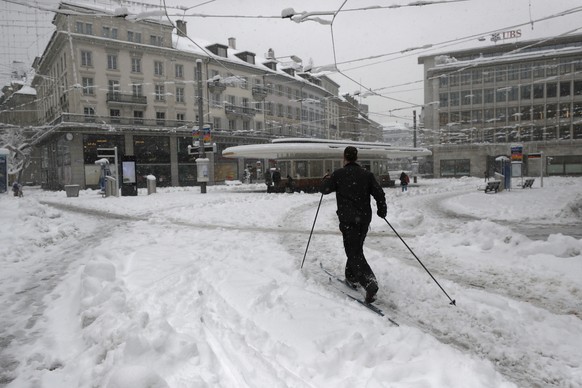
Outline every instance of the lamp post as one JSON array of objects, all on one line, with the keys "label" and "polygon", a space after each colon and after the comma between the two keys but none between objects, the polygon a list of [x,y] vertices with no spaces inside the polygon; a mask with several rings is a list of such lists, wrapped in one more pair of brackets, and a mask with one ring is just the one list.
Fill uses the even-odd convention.
[{"label": "lamp post", "polygon": [[[199,134],[199,159],[205,159],[205,153],[204,132],[203,127],[204,122],[203,117],[203,100],[202,67],[202,60],[197,58],[196,63],[197,67],[198,89],[198,114],[199,118],[198,122]],[[207,185],[205,181],[200,182],[201,186],[201,194],[205,194],[207,191]]]}]

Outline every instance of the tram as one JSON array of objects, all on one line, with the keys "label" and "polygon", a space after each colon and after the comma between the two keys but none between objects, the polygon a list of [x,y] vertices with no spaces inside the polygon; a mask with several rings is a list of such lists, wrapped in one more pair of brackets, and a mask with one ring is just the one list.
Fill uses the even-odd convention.
[{"label": "tram", "polygon": [[227,158],[236,158],[265,160],[265,173],[281,176],[280,182],[273,181],[273,186],[267,186],[267,192],[303,191],[308,192],[318,192],[322,176],[343,166],[343,152],[346,146],[355,146],[358,150],[358,163],[363,167],[373,172],[383,187],[393,186],[394,181],[390,179],[388,168],[388,159],[411,157],[418,157],[431,155],[431,151],[425,148],[405,147],[396,147],[386,143],[366,142],[360,142],[343,140],[308,139],[300,138],[273,139],[271,143],[235,146],[224,149],[222,155]]}]

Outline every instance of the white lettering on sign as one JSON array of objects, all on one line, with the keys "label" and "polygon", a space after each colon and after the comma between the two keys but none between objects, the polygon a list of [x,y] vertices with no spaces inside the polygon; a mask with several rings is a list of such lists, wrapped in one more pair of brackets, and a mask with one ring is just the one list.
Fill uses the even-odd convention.
[{"label": "white lettering on sign", "polygon": [[495,33],[491,34],[491,41],[496,42],[500,40],[512,39],[516,39],[522,37],[522,33],[520,29],[518,30],[513,30]]}]

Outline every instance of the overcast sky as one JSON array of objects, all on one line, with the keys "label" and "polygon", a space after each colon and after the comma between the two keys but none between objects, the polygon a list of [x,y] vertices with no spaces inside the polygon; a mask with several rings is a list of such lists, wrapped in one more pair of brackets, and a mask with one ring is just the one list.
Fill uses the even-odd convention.
[{"label": "overcast sky", "polygon": [[[272,47],[277,57],[295,55],[303,60],[304,64],[313,61],[314,67],[330,65],[338,61],[341,72],[329,75],[341,85],[340,94],[365,92],[367,87],[383,95],[361,98],[361,102],[370,106],[371,118],[381,123],[400,122],[411,122],[413,108],[419,113],[423,101],[422,66],[417,64],[418,56],[470,47],[486,47],[494,44],[488,33],[497,30],[521,30],[520,41],[553,36],[569,32],[582,33],[582,12],[541,21],[539,19],[578,7],[582,11],[581,0],[474,0],[445,2],[422,6],[405,6],[413,1],[393,0],[283,0],[198,0],[165,0],[167,6],[200,6],[184,11],[169,9],[171,15],[186,14],[189,37],[227,44],[229,36],[237,38],[237,48],[263,55]],[[53,29],[51,23],[54,14],[41,9],[56,6],[57,0],[0,0],[0,74],[2,85],[6,84],[10,63],[22,60],[29,66],[36,56],[41,54]],[[312,21],[297,22],[280,18],[281,11],[292,7],[296,12],[333,11],[342,10],[330,25]],[[74,2],[108,6],[113,9],[120,7],[120,2],[112,0],[78,0]],[[164,0],[121,2],[126,7],[137,10],[141,4],[164,5]],[[240,17],[193,17],[194,13],[209,15],[227,15]],[[401,53],[405,49],[433,45],[431,49],[414,50]],[[343,63],[377,55],[383,55],[377,59]],[[332,21],[332,16],[321,15],[321,19]],[[263,18],[244,18],[239,16],[263,16]],[[486,40],[478,40],[476,35],[485,35]],[[368,9],[375,5],[386,8]]]}]

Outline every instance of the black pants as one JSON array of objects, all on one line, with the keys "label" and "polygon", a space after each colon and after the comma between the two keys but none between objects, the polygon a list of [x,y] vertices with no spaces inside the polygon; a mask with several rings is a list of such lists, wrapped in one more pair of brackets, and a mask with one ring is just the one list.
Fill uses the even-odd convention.
[{"label": "black pants", "polygon": [[347,258],[345,273],[346,279],[354,283],[358,283],[367,290],[373,289],[377,289],[377,280],[364,255],[363,250],[364,242],[367,234],[369,223],[340,223],[340,230],[343,236],[343,243]]}]

